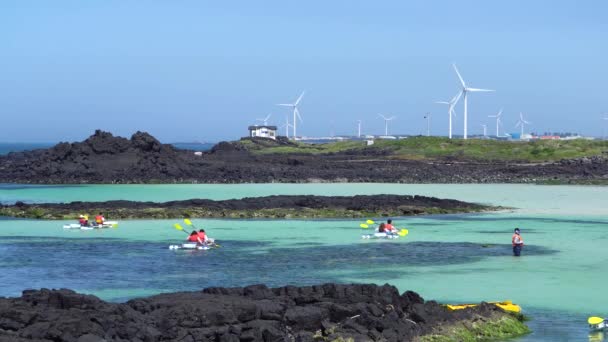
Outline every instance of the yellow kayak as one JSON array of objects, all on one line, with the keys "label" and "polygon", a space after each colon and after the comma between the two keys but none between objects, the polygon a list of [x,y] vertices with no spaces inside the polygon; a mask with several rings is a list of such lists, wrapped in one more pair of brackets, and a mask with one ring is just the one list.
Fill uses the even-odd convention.
[{"label": "yellow kayak", "polygon": [[[509,300],[505,301],[499,302],[488,302],[489,304],[493,304],[508,312],[513,312],[517,313],[521,312],[521,308],[518,304],[514,304]],[[450,304],[446,304],[448,305],[444,305],[450,310],[458,310],[476,306],[480,304],[456,304],[452,305]]]}]

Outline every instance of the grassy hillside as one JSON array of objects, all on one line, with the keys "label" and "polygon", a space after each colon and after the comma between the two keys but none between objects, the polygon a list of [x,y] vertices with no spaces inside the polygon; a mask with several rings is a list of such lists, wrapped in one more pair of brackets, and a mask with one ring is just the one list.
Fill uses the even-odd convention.
[{"label": "grassy hillside", "polygon": [[292,153],[323,154],[356,150],[372,152],[389,152],[391,158],[421,160],[453,157],[458,159],[486,161],[521,161],[540,162],[600,155],[604,152],[608,153],[608,141],[571,140],[567,141],[549,140],[527,142],[472,139],[467,140],[436,137],[414,137],[400,140],[377,140],[373,146],[366,146],[365,142],[357,141],[348,141],[314,145],[298,142],[292,142],[285,144],[269,143],[261,143],[248,140],[241,141],[250,151],[260,154],[288,154]]}]

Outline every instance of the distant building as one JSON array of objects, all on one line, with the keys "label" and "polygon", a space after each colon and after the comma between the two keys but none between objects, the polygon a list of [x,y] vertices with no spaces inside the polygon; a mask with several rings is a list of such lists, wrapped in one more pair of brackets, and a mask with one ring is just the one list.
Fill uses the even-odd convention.
[{"label": "distant building", "polygon": [[277,133],[276,135],[277,127],[275,126],[271,126],[263,125],[259,126],[257,125],[253,125],[255,126],[250,126],[248,127],[249,131],[249,136],[252,137],[261,137],[265,138],[276,139]]},{"label": "distant building", "polygon": [[560,136],[556,135],[544,135],[540,136],[540,139],[543,140],[559,140],[560,138]]}]

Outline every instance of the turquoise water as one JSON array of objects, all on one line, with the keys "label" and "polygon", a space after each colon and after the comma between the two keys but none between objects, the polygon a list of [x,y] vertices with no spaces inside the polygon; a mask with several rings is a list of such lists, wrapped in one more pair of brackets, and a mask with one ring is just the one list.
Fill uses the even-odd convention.
[{"label": "turquoise water", "polygon": [[[167,245],[179,241],[185,234],[172,228],[173,221],[154,221],[138,220],[121,222],[119,228],[100,231],[62,231],[62,222],[0,219],[0,296],[15,296],[28,287],[67,287],[117,301],[161,292],[191,290],[209,286],[236,286],[254,283],[265,283],[269,285],[310,284],[328,281],[390,283],[402,290],[413,289],[426,298],[447,302],[461,302],[510,299],[522,305],[525,312],[535,318],[529,323],[534,333],[520,340],[587,340],[586,317],[590,315],[608,315],[608,308],[602,295],[607,280],[608,204],[608,188],[580,186],[486,185],[313,184],[297,185],[261,184],[257,185],[140,185],[53,187],[0,186],[0,201],[52,201],[126,199],[159,201],[200,197],[217,199],[274,194],[310,194],[341,195],[382,193],[421,194],[515,207],[519,209],[489,214],[428,216],[397,219],[398,227],[408,227],[410,234],[399,241],[361,241],[358,221],[343,220],[287,221],[252,220],[195,220],[222,243],[218,250],[192,252],[167,250]],[[512,228],[521,227],[526,244],[522,258],[512,258],[509,245]]]},{"label": "turquoise water", "polygon": [[8,154],[10,152],[15,152],[31,150],[51,147],[55,143],[0,143],[0,155]]}]

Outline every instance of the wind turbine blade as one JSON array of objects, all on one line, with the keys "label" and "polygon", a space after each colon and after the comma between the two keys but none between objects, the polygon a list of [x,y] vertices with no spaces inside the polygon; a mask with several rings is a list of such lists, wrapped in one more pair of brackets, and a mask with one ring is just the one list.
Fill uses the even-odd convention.
[{"label": "wind turbine blade", "polygon": [[268,120],[271,116],[273,114],[268,114],[270,115],[267,115],[265,119],[264,120],[264,121],[268,121]]},{"label": "wind turbine blade", "polygon": [[456,95],[454,96],[450,102],[451,102],[455,105],[458,102],[462,95],[462,91],[461,91]]},{"label": "wind turbine blade", "polygon": [[533,123],[530,122],[525,120],[522,121],[526,124],[530,124],[529,125]]},{"label": "wind turbine blade", "polygon": [[388,120],[392,120],[396,118],[396,116],[393,116],[387,119]]},{"label": "wind turbine blade", "polygon": [[496,116],[496,117],[500,117],[501,116],[503,112],[503,108],[501,108],[497,115]]},{"label": "wind turbine blade", "polygon": [[466,85],[457,68],[455,64],[456,63],[453,63],[453,67],[460,81],[463,88],[466,88]]},{"label": "wind turbine blade", "polygon": [[494,92],[495,90],[484,89],[476,88],[466,88],[467,91],[472,92]]},{"label": "wind turbine blade", "polygon": [[278,106],[283,106],[292,107],[295,105],[291,104],[275,104]]},{"label": "wind turbine blade", "polygon": [[387,119],[384,115],[380,114],[377,115],[385,120],[387,120]]},{"label": "wind turbine blade", "polygon": [[522,123],[520,120],[518,123],[517,121],[517,125],[516,123],[515,127],[520,127]]},{"label": "wind turbine blade", "polygon": [[434,103],[441,104],[445,104],[450,105],[450,102],[442,101],[437,101]]},{"label": "wind turbine blade", "polygon": [[301,117],[298,109],[296,107],[295,110],[297,116],[301,123],[303,123],[303,121]]},{"label": "wind turbine blade", "polygon": [[296,101],[295,100],[294,106],[297,106],[301,100],[305,93],[305,91],[303,91]]}]

